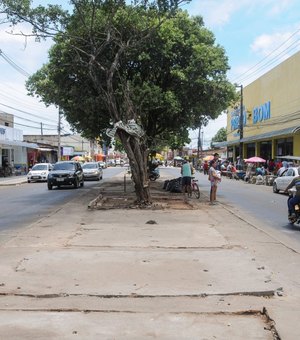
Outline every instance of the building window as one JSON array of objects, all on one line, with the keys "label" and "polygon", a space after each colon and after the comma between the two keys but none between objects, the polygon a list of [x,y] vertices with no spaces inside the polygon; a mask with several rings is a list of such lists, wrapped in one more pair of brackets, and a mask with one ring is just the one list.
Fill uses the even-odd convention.
[{"label": "building window", "polygon": [[293,138],[286,138],[284,139],[278,139],[276,142],[276,156],[282,156],[293,155]]},{"label": "building window", "polygon": [[254,157],[255,155],[255,143],[250,143],[246,145],[246,158]]},{"label": "building window", "polygon": [[264,141],[260,143],[260,157],[261,157],[266,160],[272,159],[272,141]]}]

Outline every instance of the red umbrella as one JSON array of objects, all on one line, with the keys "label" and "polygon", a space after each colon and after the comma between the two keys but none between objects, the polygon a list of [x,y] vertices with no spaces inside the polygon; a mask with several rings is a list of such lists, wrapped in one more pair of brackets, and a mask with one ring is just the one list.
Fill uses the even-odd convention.
[{"label": "red umbrella", "polygon": [[252,157],[248,159],[245,159],[245,162],[248,163],[265,163],[266,161],[266,160],[259,157]]}]

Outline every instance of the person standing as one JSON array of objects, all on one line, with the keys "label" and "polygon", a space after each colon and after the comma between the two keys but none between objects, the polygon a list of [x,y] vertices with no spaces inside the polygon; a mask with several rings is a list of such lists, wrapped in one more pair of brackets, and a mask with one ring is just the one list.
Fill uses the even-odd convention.
[{"label": "person standing", "polygon": [[209,174],[209,180],[211,184],[210,195],[210,203],[211,205],[215,205],[217,190],[218,183],[221,181],[221,178],[219,174],[217,173],[216,168],[217,163],[216,160],[213,159],[210,163]]},{"label": "person standing", "polygon": [[208,175],[209,165],[207,161],[204,161],[203,167],[203,171],[204,175]]},{"label": "person standing", "polygon": [[220,157],[218,153],[214,153],[213,158],[214,156],[213,160],[216,162],[216,166],[215,169],[220,171],[221,170]]},{"label": "person standing", "polygon": [[182,178],[182,190],[185,196],[186,192],[187,192],[190,197],[191,193],[191,183],[192,171],[190,163],[186,160],[184,160],[181,170]]},{"label": "person standing", "polygon": [[269,160],[268,165],[268,172],[271,174],[273,174],[275,169],[275,164],[274,159],[270,159],[272,160]]}]

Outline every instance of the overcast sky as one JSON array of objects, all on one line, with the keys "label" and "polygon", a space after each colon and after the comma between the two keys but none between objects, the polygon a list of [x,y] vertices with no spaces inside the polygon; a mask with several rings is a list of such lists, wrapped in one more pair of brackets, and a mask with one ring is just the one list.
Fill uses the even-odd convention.
[{"label": "overcast sky", "polygon": [[[194,0],[184,7],[192,15],[202,15],[206,26],[215,34],[216,43],[224,47],[229,60],[231,69],[228,75],[230,81],[241,84],[245,86],[296,52],[300,50],[300,0]],[[38,100],[27,96],[24,84],[28,74],[32,74],[47,62],[47,52],[50,46],[50,42],[36,42],[34,38],[29,39],[25,42],[23,37],[8,34],[9,30],[0,25],[0,48],[3,54],[0,60],[0,110],[14,114],[22,119],[16,118],[16,128],[24,130],[24,134],[31,133],[40,134],[40,123],[43,123],[44,133],[55,133],[57,129],[58,110],[54,107],[46,108]],[[217,120],[210,123],[204,130],[204,146],[208,147],[211,139],[221,127],[226,127],[226,118],[223,114]],[[38,1],[43,4],[52,3],[67,5],[67,0]],[[192,142],[190,146],[197,146],[198,131],[191,133]],[[63,129],[65,133],[69,131],[68,125],[65,121]],[[27,31],[24,26],[23,31]]]}]

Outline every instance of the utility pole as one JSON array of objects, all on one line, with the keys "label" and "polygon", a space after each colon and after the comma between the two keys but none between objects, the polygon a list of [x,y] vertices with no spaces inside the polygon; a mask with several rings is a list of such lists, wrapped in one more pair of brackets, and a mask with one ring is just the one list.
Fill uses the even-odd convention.
[{"label": "utility pole", "polygon": [[201,158],[203,158],[203,153],[204,139],[204,129],[202,129],[201,136],[202,134],[201,139]]},{"label": "utility pole", "polygon": [[240,96],[241,94],[240,103],[240,120],[239,124],[240,134],[239,154],[240,158],[240,162],[244,161],[243,160],[243,141],[242,143],[243,135],[243,125],[244,121],[243,116],[243,85],[240,85]]},{"label": "utility pole", "polygon": [[197,157],[199,163],[200,155],[201,139],[201,124],[200,124],[198,133],[198,137],[197,152]]},{"label": "utility pole", "polygon": [[41,139],[43,139],[43,123],[42,122],[40,123],[41,127]]},{"label": "utility pole", "polygon": [[60,108],[59,107],[58,122],[58,151],[57,156],[59,162],[61,159],[61,120],[62,112]]},{"label": "utility pole", "polygon": [[244,122],[243,115],[243,85],[236,85],[236,87],[240,88],[240,108],[239,125],[239,140],[240,138],[239,147],[239,152],[240,162],[244,161],[243,160],[243,141],[242,143],[243,135],[243,120]]}]

